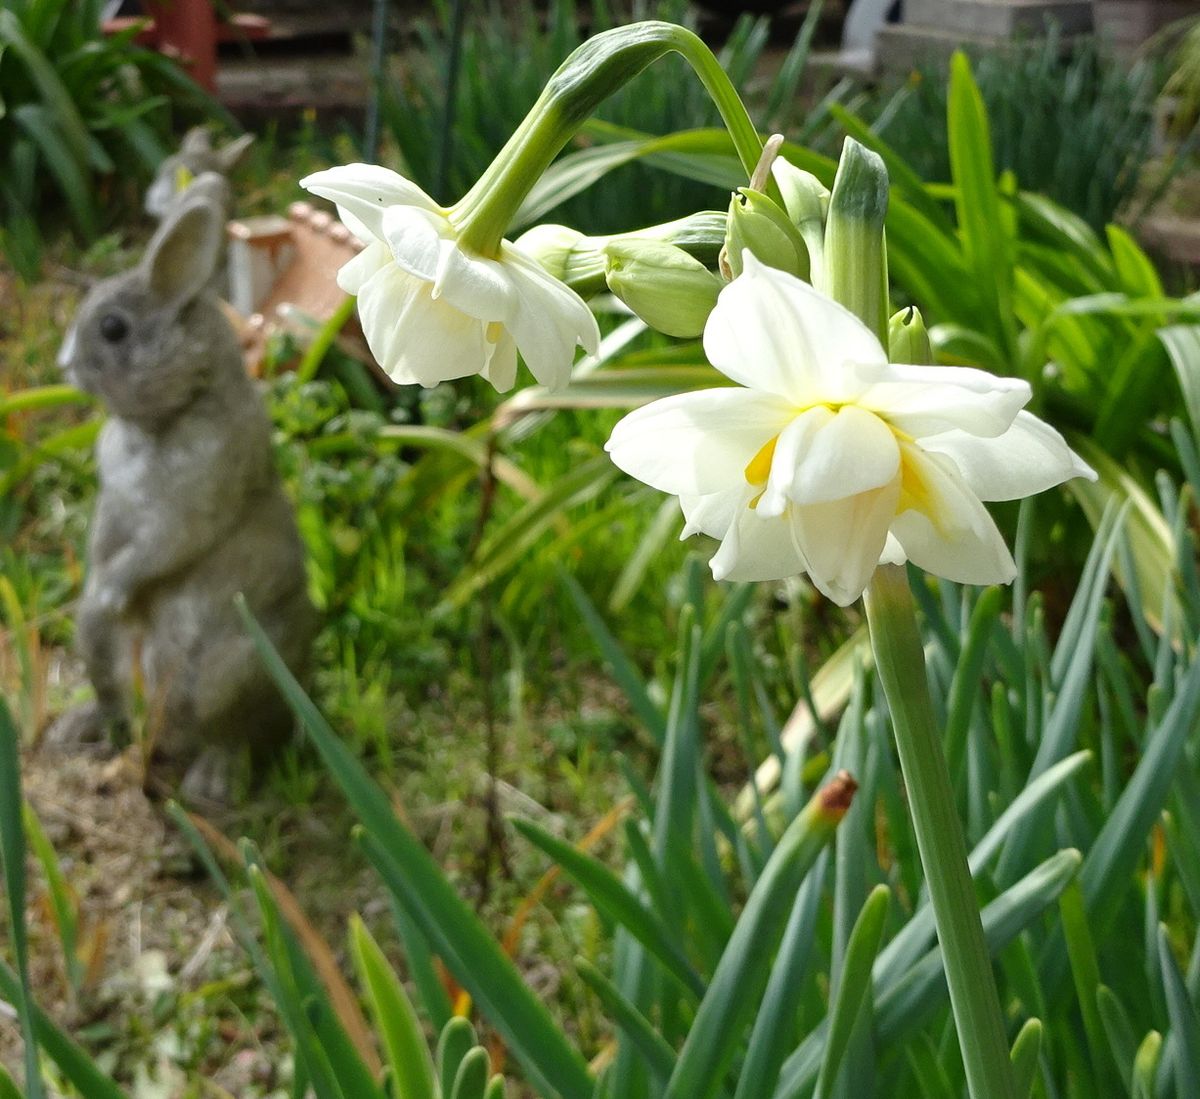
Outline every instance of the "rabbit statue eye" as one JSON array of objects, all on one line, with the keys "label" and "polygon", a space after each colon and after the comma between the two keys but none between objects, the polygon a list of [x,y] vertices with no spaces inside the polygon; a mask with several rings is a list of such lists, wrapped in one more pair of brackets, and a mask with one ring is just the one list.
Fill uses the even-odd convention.
[{"label": "rabbit statue eye", "polygon": [[106,314],[101,319],[99,325],[100,334],[106,341],[115,343],[125,338],[129,331],[127,322],[124,318],[116,314]]}]

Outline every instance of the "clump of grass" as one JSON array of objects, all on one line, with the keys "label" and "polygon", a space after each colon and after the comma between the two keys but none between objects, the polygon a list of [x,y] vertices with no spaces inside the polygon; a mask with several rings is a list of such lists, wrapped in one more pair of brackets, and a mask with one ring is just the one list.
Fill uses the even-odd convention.
[{"label": "clump of grass", "polygon": [[[1060,34],[1053,26],[1043,39],[980,55],[973,69],[989,114],[997,170],[1013,170],[1022,189],[1047,195],[1101,231],[1137,192],[1140,170],[1153,151],[1153,113],[1158,84],[1154,65],[1142,60],[1130,66],[1119,61],[1096,39],[1080,39],[1065,47]],[[948,89],[943,66],[915,71],[903,89],[880,105],[872,123],[877,133],[903,156],[925,181],[947,181],[951,177],[949,139],[945,123]]]}]

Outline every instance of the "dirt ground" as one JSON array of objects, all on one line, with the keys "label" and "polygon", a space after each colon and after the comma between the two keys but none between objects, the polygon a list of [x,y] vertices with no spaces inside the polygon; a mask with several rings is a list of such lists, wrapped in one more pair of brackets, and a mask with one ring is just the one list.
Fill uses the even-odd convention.
[{"label": "dirt ground", "polygon": [[[30,752],[22,763],[26,795],[56,852],[80,914],[78,951],[83,978],[77,995],[68,980],[50,897],[40,865],[30,856],[29,914],[32,981],[40,1005],[118,1077],[129,1082],[135,1099],[164,1099],[196,1095],[248,1097],[284,1094],[289,1043],[233,930],[230,910],[191,847],[158,803],[143,794],[134,749],[111,760]],[[340,958],[346,918],[356,908],[367,914],[382,907],[367,873],[315,855],[303,876],[320,880],[319,887],[299,890],[309,903],[315,897],[322,908],[306,913]],[[10,1010],[0,1022],[0,1056],[13,1071],[20,1068],[20,1039]],[[333,850],[333,836],[309,835],[313,850]],[[211,821],[236,838],[236,819]],[[321,833],[320,821],[309,817],[310,828]]]}]

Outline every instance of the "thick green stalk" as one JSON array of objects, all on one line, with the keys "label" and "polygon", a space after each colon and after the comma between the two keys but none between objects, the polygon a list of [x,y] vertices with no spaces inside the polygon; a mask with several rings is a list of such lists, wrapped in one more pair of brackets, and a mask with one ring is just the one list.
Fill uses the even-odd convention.
[{"label": "thick green stalk", "polygon": [[929,889],[970,1096],[974,1099],[1018,1099],[1002,1014],[967,860],[967,851],[928,688],[923,647],[916,620],[913,600],[903,566],[881,565],[867,591],[865,601],[877,671],[888,700],[919,851]]},{"label": "thick green stalk", "polygon": [[714,55],[694,33],[678,25],[657,21],[646,21],[600,33],[581,45],[553,75],[528,115],[473,187],[449,212],[463,247],[483,255],[495,255],[512,218],[533,185],[600,103],[648,66],[671,51],[682,55],[699,77],[720,112],[749,179],[759,160],[763,145],[740,97]]}]

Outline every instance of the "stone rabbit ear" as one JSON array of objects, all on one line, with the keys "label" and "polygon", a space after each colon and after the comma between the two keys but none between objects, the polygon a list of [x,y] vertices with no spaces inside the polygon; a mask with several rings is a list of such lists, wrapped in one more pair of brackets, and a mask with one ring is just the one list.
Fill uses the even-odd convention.
[{"label": "stone rabbit ear", "polygon": [[169,214],[151,240],[141,264],[141,269],[151,294],[164,304],[181,305],[195,297],[208,283],[214,273],[223,249],[225,229],[223,215],[212,201],[203,197],[193,200],[182,198]]},{"label": "stone rabbit ear", "polygon": [[227,174],[239,163],[255,140],[255,135],[251,133],[246,133],[235,139],[216,152],[216,157],[220,171]]},{"label": "stone rabbit ear", "polygon": [[203,154],[211,152],[212,147],[210,132],[206,126],[201,125],[190,128],[183,137],[180,148],[181,153],[188,154]]}]

